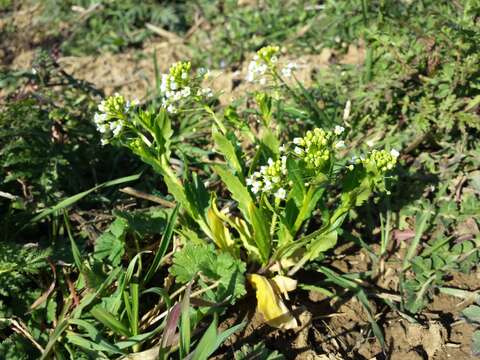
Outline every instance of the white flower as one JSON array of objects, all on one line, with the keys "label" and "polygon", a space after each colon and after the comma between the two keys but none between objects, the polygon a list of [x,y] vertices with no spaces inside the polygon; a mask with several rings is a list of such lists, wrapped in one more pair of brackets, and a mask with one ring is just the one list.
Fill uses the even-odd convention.
[{"label": "white flower", "polygon": [[266,181],[265,179],[264,186],[264,190],[267,191],[271,190],[272,188],[272,183],[271,181],[267,179]]},{"label": "white flower", "polygon": [[269,166],[272,166],[274,163],[273,159],[271,158],[269,158],[267,162]]},{"label": "white flower", "polygon": [[285,199],[286,195],[286,190],[283,188],[279,188],[275,194],[273,195],[277,198],[282,200]]},{"label": "white flower", "polygon": [[297,69],[298,68],[296,64],[294,63],[288,63],[281,71],[283,76],[287,78],[291,77],[292,73],[292,71]]},{"label": "white flower", "polygon": [[334,132],[337,136],[338,135],[342,134],[344,132],[345,128],[341,126],[337,125],[336,127],[335,125]]},{"label": "white flower", "polygon": [[101,141],[101,145],[104,146],[108,144],[110,142],[106,139],[102,138]]},{"label": "white flower", "polygon": [[106,112],[105,103],[106,105],[105,100],[102,100],[98,107],[98,110],[101,112],[105,113]]},{"label": "white flower", "polygon": [[98,124],[97,126],[97,130],[101,133],[106,133],[108,129],[108,125],[106,124]]},{"label": "white flower", "polygon": [[113,136],[115,137],[119,135],[122,129],[122,126],[121,125],[116,127],[113,130]]},{"label": "white flower", "polygon": [[207,97],[211,97],[213,96],[213,92],[212,92],[211,88],[208,87],[201,90],[201,91],[203,95]]},{"label": "white flower", "polygon": [[166,74],[162,74],[162,78],[160,88],[161,92],[164,93],[167,91],[168,75]]},{"label": "white flower", "polygon": [[260,85],[265,85],[266,83],[266,78],[262,77],[259,81]]},{"label": "white flower", "polygon": [[367,146],[369,147],[373,147],[375,144],[376,143],[372,140],[367,140],[369,141],[366,141]]},{"label": "white flower", "polygon": [[170,84],[170,88],[171,90],[175,90],[177,89],[177,85],[176,82],[171,79]]},{"label": "white flower", "polygon": [[351,102],[352,101],[348,100],[345,107],[343,115],[343,119],[344,121],[348,120],[349,116],[350,116],[351,106]]},{"label": "white flower", "polygon": [[294,144],[299,145],[301,143],[302,139],[303,138],[296,137],[298,138],[294,138],[293,141]]},{"label": "white flower", "polygon": [[253,179],[251,178],[247,178],[246,181],[247,186],[252,186],[253,183]]},{"label": "white flower", "polygon": [[394,158],[398,158],[400,154],[396,149],[392,149],[390,152],[390,153]]},{"label": "white flower", "polygon": [[292,70],[288,68],[287,69],[286,67],[281,70],[282,74],[283,77],[287,78],[291,77],[292,73]]},{"label": "white flower", "polygon": [[169,106],[168,104],[167,110],[169,113],[174,114],[178,111],[177,110],[171,103]]},{"label": "white flower", "polygon": [[188,75],[186,72],[182,72],[181,78],[184,80],[187,79]]},{"label": "white flower", "polygon": [[260,185],[257,181],[257,183],[254,183],[253,187],[252,185],[252,189],[251,189],[254,194],[257,194],[260,190]]},{"label": "white flower", "polygon": [[339,141],[335,144],[335,148],[338,149],[345,147],[345,144],[343,140],[340,141]]},{"label": "white flower", "polygon": [[299,155],[303,154],[304,150],[299,147],[297,147],[299,146],[295,147],[294,152]]},{"label": "white flower", "polygon": [[190,96],[191,92],[190,86],[189,88],[188,86],[186,87],[182,90],[182,95],[183,97],[187,97]]},{"label": "white flower", "polygon": [[94,116],[94,121],[97,125],[98,124],[105,122],[107,118],[107,115],[104,113],[95,113]]},{"label": "white flower", "polygon": [[286,151],[286,146],[282,144],[279,148],[279,152],[282,153]]}]

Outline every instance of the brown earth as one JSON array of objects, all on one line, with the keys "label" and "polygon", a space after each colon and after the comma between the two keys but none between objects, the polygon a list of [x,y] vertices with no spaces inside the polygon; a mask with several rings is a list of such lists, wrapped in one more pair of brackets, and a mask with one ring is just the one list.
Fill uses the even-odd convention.
[{"label": "brown earth", "polygon": [[[338,299],[331,299],[317,292],[298,291],[292,298],[291,307],[300,324],[299,329],[285,331],[273,329],[264,324],[262,316],[255,311],[255,299],[253,295],[242,300],[222,324],[225,329],[247,318],[247,324],[242,332],[230,338],[219,355],[215,359],[232,359],[234,349],[238,350],[243,344],[255,344],[262,340],[269,349],[280,351],[286,358],[299,360],[308,359],[336,360],[341,359],[416,359],[423,360],[474,359],[470,345],[474,327],[464,322],[460,317],[461,311],[472,302],[438,293],[429,305],[418,317],[418,323],[411,322],[379,301],[372,301],[374,293],[370,298],[370,304],[383,331],[386,344],[385,354],[383,353],[380,344],[371,331],[368,315],[364,307],[355,297],[340,295]],[[449,286],[457,285],[465,290],[477,291],[480,272],[470,274],[454,274],[453,279]],[[340,271],[347,262],[354,265],[368,264],[360,266],[365,270],[369,266],[364,250],[336,261],[331,265]],[[322,279],[320,274],[299,274],[310,282]]]}]

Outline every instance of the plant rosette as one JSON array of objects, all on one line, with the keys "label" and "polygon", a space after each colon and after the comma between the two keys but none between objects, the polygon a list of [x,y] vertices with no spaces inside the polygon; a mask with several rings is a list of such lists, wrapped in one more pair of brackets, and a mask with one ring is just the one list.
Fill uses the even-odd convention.
[{"label": "plant rosette", "polygon": [[[181,236],[184,242],[213,242],[219,251],[228,253],[234,258],[246,263],[249,269],[258,269],[247,276],[256,293],[259,309],[268,324],[281,328],[295,328],[297,323],[282,300],[297,287],[293,275],[305,265],[336,245],[339,230],[350,210],[362,204],[376,191],[385,192],[387,175],[395,167],[399,154],[396,150],[374,150],[351,159],[345,155],[356,151],[349,148],[343,137],[345,129],[338,125],[332,129],[315,128],[281,146],[281,133],[274,132],[269,125],[274,119],[270,119],[259,132],[246,126],[240,131],[226,121],[225,116],[217,115],[206,103],[199,81],[189,78],[191,70],[188,63],[177,63],[163,79],[162,87],[166,91],[184,91],[187,85],[197,94],[190,99],[198,111],[211,117],[212,137],[215,152],[224,158],[225,164],[210,165],[211,175],[217,179],[214,191],[210,191],[195,171],[188,171],[181,180],[173,163],[178,163],[171,151],[178,153],[179,149],[172,145],[172,139],[181,137],[180,128],[171,122],[180,117],[168,110],[169,102],[175,95],[166,95],[162,108],[148,111],[129,105],[121,96],[106,99],[101,105],[100,126],[109,127],[104,133],[108,142],[128,147],[162,175],[169,192],[183,209],[189,220],[181,223]],[[259,60],[272,62],[274,50],[259,52]],[[218,199],[225,189],[234,201]],[[308,224],[314,220],[318,230],[308,233]],[[179,102],[176,106],[180,113],[185,103]]]}]

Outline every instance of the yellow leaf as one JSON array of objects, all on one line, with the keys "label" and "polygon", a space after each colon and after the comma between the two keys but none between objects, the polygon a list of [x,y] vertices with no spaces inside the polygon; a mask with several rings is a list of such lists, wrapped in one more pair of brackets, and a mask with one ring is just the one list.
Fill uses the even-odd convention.
[{"label": "yellow leaf", "polygon": [[208,223],[211,230],[212,239],[219,248],[223,250],[229,250],[233,247],[234,243],[230,235],[230,232],[223,222],[222,218],[224,215],[220,213],[217,207],[215,202],[215,198],[213,196],[211,203],[211,205],[207,213]]},{"label": "yellow leaf", "polygon": [[292,267],[298,263],[298,259],[290,258],[285,258],[278,261],[277,261],[271,266],[270,266],[269,270],[273,272],[278,272]]},{"label": "yellow leaf", "polygon": [[280,291],[285,297],[287,299],[289,299],[288,294],[289,291],[292,291],[296,289],[297,284],[297,280],[284,276],[278,275],[277,275],[271,280],[274,281]]},{"label": "yellow leaf", "polygon": [[[273,327],[283,329],[293,329],[298,327],[298,323],[284,303],[281,297],[280,289],[274,280],[268,279],[266,277],[256,274],[248,274],[248,279],[252,285],[256,290],[257,304],[258,310],[264,317],[267,324]],[[292,287],[292,283],[284,280],[283,289],[285,290]]]}]

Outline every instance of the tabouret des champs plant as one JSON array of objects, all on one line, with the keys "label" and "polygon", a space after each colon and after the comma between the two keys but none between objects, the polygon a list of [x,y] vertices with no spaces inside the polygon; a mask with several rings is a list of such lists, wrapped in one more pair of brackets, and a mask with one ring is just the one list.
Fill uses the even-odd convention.
[{"label": "tabouret des champs plant", "polygon": [[[241,132],[229,123],[226,114],[215,113],[205,102],[211,92],[202,88],[200,79],[190,78],[191,68],[189,63],[176,63],[163,78],[162,90],[166,94],[162,108],[146,111],[131,104],[118,95],[106,99],[101,106],[104,111],[99,125],[105,141],[128,147],[162,175],[169,192],[181,206],[190,220],[182,223],[178,232],[185,242],[197,241],[213,242],[217,248],[247,263],[247,278],[256,290],[259,310],[271,326],[282,328],[295,328],[298,324],[283,301],[295,287],[297,282],[292,276],[309,261],[314,260],[336,244],[339,229],[351,209],[362,204],[375,191],[386,192],[386,174],[395,167],[399,154],[396,150],[374,150],[351,159],[346,157],[350,150],[344,139],[345,129],[338,125],[331,129],[315,128],[282,145],[282,134],[275,128],[251,129],[246,120]],[[170,139],[175,136],[172,121],[179,121],[186,102],[181,101],[186,98],[194,104],[197,111],[212,117],[212,137],[216,152],[224,158],[225,164],[209,165],[218,180],[206,186],[195,171],[188,171],[180,180],[172,161],[174,148]],[[256,64],[262,68],[250,69],[257,75],[276,70],[278,47],[266,47],[257,52]],[[230,193],[235,203],[218,198],[225,190]],[[314,222],[318,230],[309,231],[308,222]],[[175,111],[168,110],[169,106],[175,106]]]}]

